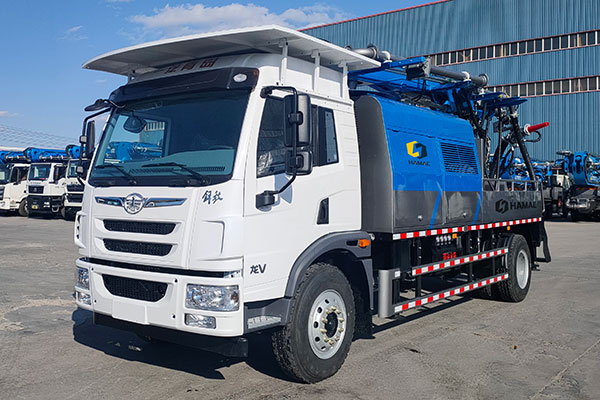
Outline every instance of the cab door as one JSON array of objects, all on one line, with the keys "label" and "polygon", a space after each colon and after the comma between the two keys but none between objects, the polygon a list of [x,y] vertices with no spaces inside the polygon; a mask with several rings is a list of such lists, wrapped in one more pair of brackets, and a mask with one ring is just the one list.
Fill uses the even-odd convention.
[{"label": "cab door", "polygon": [[[284,124],[286,123],[282,98],[269,97],[265,101],[257,137],[250,143],[245,181],[244,234],[244,278],[246,291],[245,300],[249,301],[282,296],[291,267],[300,254],[313,242],[330,232],[358,229],[360,225],[360,209],[358,163],[356,158],[354,173],[348,174],[344,166],[345,159],[349,159],[340,148],[339,133],[346,130],[343,124],[349,124],[354,133],[354,151],[357,155],[356,138],[352,112],[345,113],[330,106],[312,104],[312,139],[313,168],[310,174],[297,176],[293,183],[284,192],[277,196],[275,204],[264,207],[256,207],[256,195],[268,190],[278,190],[292,178],[285,173],[286,151],[284,144]],[[347,210],[353,210],[350,216]]]}]

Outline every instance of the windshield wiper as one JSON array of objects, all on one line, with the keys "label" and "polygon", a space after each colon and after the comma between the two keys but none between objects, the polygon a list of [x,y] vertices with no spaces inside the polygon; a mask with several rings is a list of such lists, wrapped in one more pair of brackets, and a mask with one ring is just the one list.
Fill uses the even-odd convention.
[{"label": "windshield wiper", "polygon": [[186,165],[174,162],[166,162],[164,163],[154,163],[142,165],[142,168],[151,167],[178,167],[182,170],[188,172],[195,178],[203,185],[207,185],[211,182],[208,177],[197,172],[187,166]]},{"label": "windshield wiper", "polygon": [[126,171],[122,166],[115,164],[104,164],[94,167],[98,169],[109,168],[113,168],[119,171],[123,176],[127,177],[130,184],[137,185],[137,181],[135,177]]}]

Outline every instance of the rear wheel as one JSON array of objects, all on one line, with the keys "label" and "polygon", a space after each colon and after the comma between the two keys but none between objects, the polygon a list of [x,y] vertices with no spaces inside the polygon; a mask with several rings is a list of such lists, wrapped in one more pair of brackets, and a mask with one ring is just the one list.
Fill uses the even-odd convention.
[{"label": "rear wheel", "polygon": [[521,302],[526,296],[530,287],[531,277],[531,256],[528,244],[525,238],[520,235],[514,235],[510,241],[509,246],[509,251],[507,257],[507,271],[509,275],[508,279],[497,284],[500,296],[502,300],[513,302]]},{"label": "rear wheel", "polygon": [[24,217],[28,216],[29,213],[27,207],[26,199],[25,199],[20,202],[20,204],[18,210],[19,215]]},{"label": "rear wheel", "polygon": [[296,291],[287,325],[273,334],[272,342],[276,360],[287,375],[296,380],[308,383],[318,382],[335,374],[341,367],[349,351],[354,331],[355,317],[354,300],[351,286],[341,271],[334,266],[324,263],[317,263],[308,268]]}]

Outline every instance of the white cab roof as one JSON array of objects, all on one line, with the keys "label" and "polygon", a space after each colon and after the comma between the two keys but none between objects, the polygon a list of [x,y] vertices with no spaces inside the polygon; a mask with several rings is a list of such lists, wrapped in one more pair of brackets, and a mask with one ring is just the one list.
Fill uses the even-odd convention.
[{"label": "white cab roof", "polygon": [[133,71],[150,71],[171,64],[203,58],[234,54],[259,53],[282,53],[281,43],[288,42],[288,55],[308,61],[313,62],[312,53],[317,51],[320,55],[320,65],[338,68],[339,64],[345,62],[349,70],[353,70],[378,67],[380,63],[333,44],[292,29],[274,25],[263,26],[193,35],[151,42],[109,52],[91,59],[84,64],[83,68],[114,73],[122,75],[127,75]]}]

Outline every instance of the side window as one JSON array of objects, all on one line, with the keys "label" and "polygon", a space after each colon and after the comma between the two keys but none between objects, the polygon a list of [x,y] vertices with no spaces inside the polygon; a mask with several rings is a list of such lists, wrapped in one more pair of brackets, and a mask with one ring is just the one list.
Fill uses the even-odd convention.
[{"label": "side window", "polygon": [[65,177],[66,167],[62,166],[56,166],[54,172],[54,179],[53,177],[54,182],[56,182],[60,179]]},{"label": "side window", "polygon": [[284,120],[283,99],[267,98],[263,112],[259,133],[257,151],[257,177],[262,177],[281,173],[285,172],[285,160],[286,151],[284,139]]},{"label": "side window", "polygon": [[337,138],[336,136],[334,116],[333,111],[330,109],[318,107],[316,113],[313,113],[313,119],[315,128],[315,138],[314,143],[315,147],[313,152],[315,161],[315,166],[319,166],[326,165],[338,162]]},{"label": "side window", "polygon": [[[274,98],[267,98],[262,117],[259,133],[257,151],[257,178],[285,172],[286,152],[284,137],[284,121],[283,100]],[[338,162],[337,138],[335,128],[334,115],[332,109],[312,106],[313,152],[314,166],[322,166]]]}]

